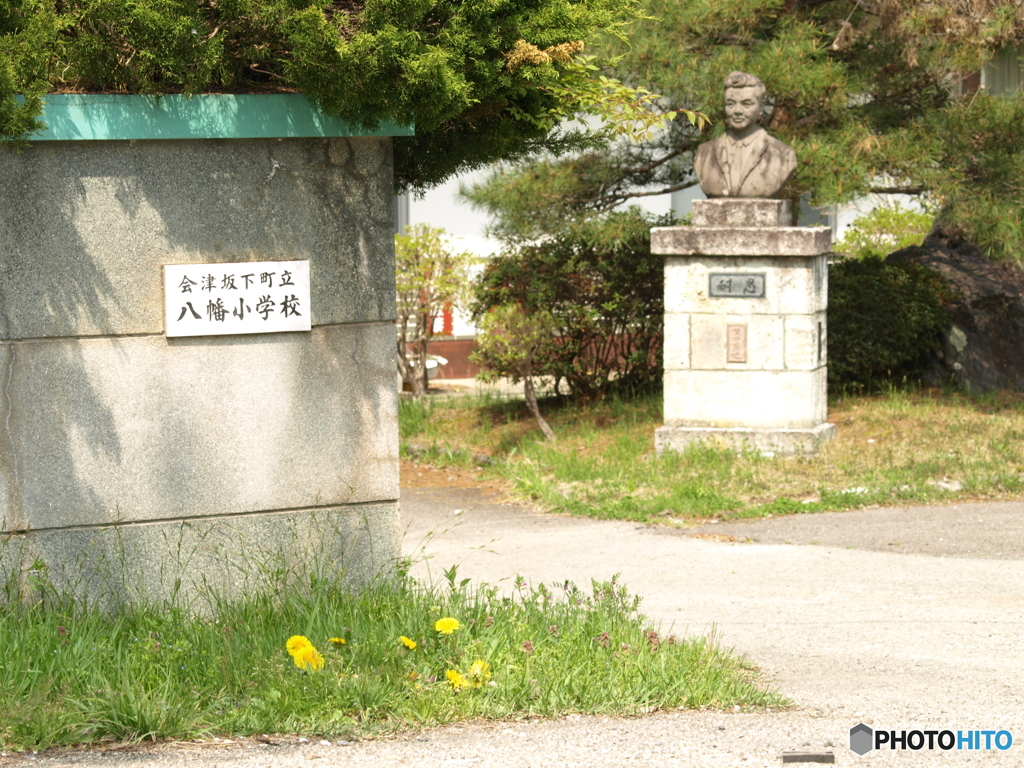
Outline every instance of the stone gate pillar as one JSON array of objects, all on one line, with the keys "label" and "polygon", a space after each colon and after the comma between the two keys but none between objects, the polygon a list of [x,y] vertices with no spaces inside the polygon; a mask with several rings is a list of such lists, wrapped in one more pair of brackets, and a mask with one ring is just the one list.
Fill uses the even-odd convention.
[{"label": "stone gate pillar", "polygon": [[[300,94],[261,96],[50,96],[44,117],[49,130],[23,152],[0,147],[0,580],[36,566],[56,587],[95,598],[195,600],[211,589],[223,596],[248,593],[288,574],[363,582],[388,569],[398,550],[398,461],[391,137],[408,130],[355,131],[316,112]],[[294,264],[308,269],[307,295],[281,281]],[[263,333],[259,311],[304,322]],[[164,284],[167,265],[184,265],[186,281]],[[242,297],[243,274],[261,293]]]},{"label": "stone gate pillar", "polygon": [[694,201],[692,226],[659,228],[652,230],[652,252],[665,257],[664,426],[656,430],[656,450],[681,450],[692,442],[703,441],[789,454],[813,452],[834,434],[834,425],[827,423],[826,378],[827,348],[827,263],[831,234],[827,227],[791,227],[789,201],[753,198],[720,198]]}]

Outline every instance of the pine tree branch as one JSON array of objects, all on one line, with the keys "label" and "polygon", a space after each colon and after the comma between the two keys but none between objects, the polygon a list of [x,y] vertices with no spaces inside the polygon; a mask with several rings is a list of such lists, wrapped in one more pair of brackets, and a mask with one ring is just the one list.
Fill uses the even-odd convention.
[{"label": "pine tree branch", "polygon": [[664,164],[675,157],[680,155],[689,150],[689,144],[685,147],[681,148],[672,151],[660,158],[646,165],[639,168],[633,169],[629,172],[630,176],[649,172]]},{"label": "pine tree branch", "polygon": [[928,191],[928,188],[922,185],[915,186],[896,187],[869,187],[867,191],[874,194],[898,194],[919,195]]},{"label": "pine tree branch", "polygon": [[[666,186],[653,191],[641,192],[626,192],[612,193],[606,196],[608,203],[602,206],[601,210],[608,210],[625,201],[634,198],[660,195],[682,190],[693,186],[695,182],[689,179],[688,181]],[[586,202],[599,202],[600,198],[595,198]]]}]

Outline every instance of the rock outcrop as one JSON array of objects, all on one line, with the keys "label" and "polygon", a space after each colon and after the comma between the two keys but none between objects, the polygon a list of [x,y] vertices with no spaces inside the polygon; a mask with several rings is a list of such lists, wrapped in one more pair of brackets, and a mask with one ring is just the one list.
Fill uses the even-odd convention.
[{"label": "rock outcrop", "polygon": [[986,259],[974,245],[962,239],[940,232],[930,235],[921,245],[900,250],[887,257],[890,261],[912,261],[938,273],[946,282],[952,295],[949,311],[952,326],[943,335],[942,346],[923,378],[926,384],[937,385],[952,382],[965,391],[979,393],[1001,389],[1024,390],[1024,268],[1008,263],[997,264]]}]

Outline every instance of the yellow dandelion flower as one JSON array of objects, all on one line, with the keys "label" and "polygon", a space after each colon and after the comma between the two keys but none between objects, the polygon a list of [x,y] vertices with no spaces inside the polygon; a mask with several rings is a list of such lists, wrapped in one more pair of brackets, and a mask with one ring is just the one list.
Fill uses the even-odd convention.
[{"label": "yellow dandelion flower", "polygon": [[343,638],[337,637],[333,637],[329,639],[330,643],[337,645],[344,645],[348,642]]},{"label": "yellow dandelion flower", "polygon": [[490,680],[492,676],[489,664],[483,660],[476,660],[471,666],[468,673],[468,678],[471,685],[475,688],[480,687]]},{"label": "yellow dandelion flower", "polygon": [[461,624],[458,619],[450,617],[445,617],[435,621],[435,630],[442,634],[451,634],[460,628]]},{"label": "yellow dandelion flower", "polygon": [[405,636],[400,636],[399,640],[404,646],[410,650],[414,650],[417,646],[416,642],[410,638]]},{"label": "yellow dandelion flower", "polygon": [[468,685],[468,681],[456,670],[449,670],[445,673],[449,683],[452,687],[456,691]]},{"label": "yellow dandelion flower", "polygon": [[293,656],[293,657],[301,653],[307,648],[313,647],[311,643],[305,636],[296,635],[289,638],[286,642],[286,648],[289,654]]},{"label": "yellow dandelion flower", "polygon": [[292,656],[296,666],[301,669],[312,672],[321,670],[324,666],[324,658],[311,644]]}]

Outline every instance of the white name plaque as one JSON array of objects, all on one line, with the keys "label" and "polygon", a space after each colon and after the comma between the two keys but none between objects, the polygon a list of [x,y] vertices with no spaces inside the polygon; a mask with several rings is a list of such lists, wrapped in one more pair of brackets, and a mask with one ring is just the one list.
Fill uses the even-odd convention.
[{"label": "white name plaque", "polygon": [[177,265],[164,265],[165,325],[166,337],[266,333],[311,330],[309,260],[296,261],[256,262]]}]

